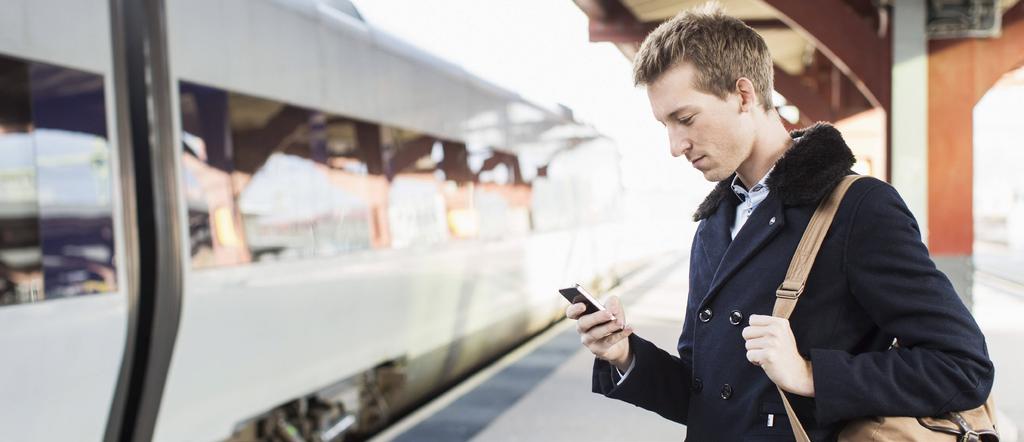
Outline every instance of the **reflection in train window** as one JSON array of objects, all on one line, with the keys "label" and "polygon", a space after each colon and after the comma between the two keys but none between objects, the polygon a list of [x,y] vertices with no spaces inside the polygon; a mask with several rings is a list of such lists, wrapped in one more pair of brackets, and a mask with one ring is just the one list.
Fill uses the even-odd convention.
[{"label": "reflection in train window", "polygon": [[382,168],[379,126],[345,118],[321,115],[324,124],[323,139],[314,141],[315,149],[323,148],[327,175],[330,184],[328,188],[330,207],[329,213],[317,222],[318,244],[322,253],[327,254],[372,248],[381,248],[390,246],[390,232],[387,215],[389,185]]},{"label": "reflection in train window", "polygon": [[473,168],[467,145],[417,132],[336,115],[257,97],[184,82],[180,84],[184,192],[188,213],[193,268],[241,264],[258,261],[337,255],[365,250],[427,246],[455,240],[513,238],[531,231],[532,186],[523,179],[517,156],[488,148]]},{"label": "reflection in train window", "polygon": [[244,263],[252,260],[241,227],[241,218],[236,206],[232,182],[233,166],[227,116],[228,94],[220,90],[182,82],[180,86],[180,102],[183,132],[182,137],[183,148],[182,169],[188,216],[192,262],[194,267],[202,267]]},{"label": "reflection in train window", "polygon": [[437,169],[437,164],[443,161],[444,150],[442,141],[430,136],[386,126],[382,131],[382,146],[387,174],[391,178],[388,212],[393,248],[435,244],[446,240],[448,235],[444,200],[439,191],[444,172]]},{"label": "reflection in train window", "polygon": [[469,167],[469,161],[470,155],[464,143],[445,141],[442,146],[442,158],[438,166],[444,179],[443,194],[446,209],[447,221],[450,237],[456,239],[472,239],[479,237],[480,225],[480,219],[474,199],[474,193],[476,176]]},{"label": "reflection in train window", "polygon": [[31,135],[31,120],[28,64],[0,56],[0,135],[0,305],[27,302],[36,298],[42,283],[42,266],[39,236],[39,210],[37,202],[37,193],[35,165],[35,150]]},{"label": "reflection in train window", "polygon": [[494,239],[525,234],[530,231],[530,215],[531,187],[523,181],[518,158],[515,155],[495,150],[490,157],[484,160],[478,173],[480,184],[476,190],[475,198],[480,218],[480,237],[486,239]]},{"label": "reflection in train window", "polygon": [[94,293],[112,292],[117,289],[110,162],[111,157],[107,134],[103,81],[101,76],[39,63],[31,63],[0,56],[0,305],[29,302]]},{"label": "reflection in train window", "polygon": [[314,137],[322,138],[323,125],[316,114],[306,109],[260,98],[237,94],[229,94],[228,104],[235,177],[233,181],[245,236],[254,260],[276,259],[312,256],[316,254],[316,223],[329,209],[331,202],[327,197],[328,177],[315,161],[311,141]]},{"label": "reflection in train window", "polygon": [[183,135],[183,178],[190,222],[190,239],[193,267],[197,268],[269,260],[332,255],[391,246],[388,212],[389,183],[381,156],[381,134],[379,126],[265,99],[184,82],[180,86]]}]

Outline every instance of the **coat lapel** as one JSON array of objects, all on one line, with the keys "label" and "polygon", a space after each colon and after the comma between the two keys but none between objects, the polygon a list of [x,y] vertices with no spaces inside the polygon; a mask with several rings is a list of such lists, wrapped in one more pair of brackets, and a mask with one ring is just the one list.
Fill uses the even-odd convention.
[{"label": "coat lapel", "polygon": [[[736,237],[724,252],[713,278],[708,291],[701,302],[702,305],[708,302],[721,288],[724,283],[730,278],[769,241],[779,233],[785,224],[783,213],[783,205],[777,193],[771,191],[768,196],[758,207],[747,221]],[[715,225],[712,220],[723,217],[719,212],[707,220],[709,227]],[[730,237],[729,226],[725,226],[725,233],[726,240]]]},{"label": "coat lapel", "polygon": [[704,250],[704,262],[700,263],[705,267],[704,275],[714,275],[720,264],[732,240],[730,230],[735,214],[735,205],[723,202],[720,208],[711,217],[706,220],[698,237]]},{"label": "coat lapel", "polygon": [[720,182],[702,202],[694,215],[694,221],[703,221],[703,228],[699,235],[706,260],[702,265],[700,274],[690,276],[701,283],[694,287],[701,291],[707,275],[714,275],[703,294],[702,304],[707,303],[737,271],[765,246],[784,227],[783,206],[816,205],[834,186],[841,178],[849,173],[856,160],[837,129],[825,123],[819,123],[803,130],[791,132],[794,143],[775,164],[766,182],[770,194],[758,207],[734,240],[730,241],[730,231],[735,215],[735,198],[730,187],[732,176]]}]

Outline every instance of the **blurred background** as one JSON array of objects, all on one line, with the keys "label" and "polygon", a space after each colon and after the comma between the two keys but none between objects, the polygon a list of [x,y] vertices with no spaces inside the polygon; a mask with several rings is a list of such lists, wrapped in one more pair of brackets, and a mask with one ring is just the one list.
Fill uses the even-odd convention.
[{"label": "blurred background", "polygon": [[[653,119],[644,89],[632,84],[631,61],[644,35],[701,0],[0,0],[0,352],[0,440],[320,441],[357,440],[680,440],[686,429],[649,413],[589,394],[590,357],[562,317],[565,303],[555,290],[578,282],[597,294],[622,296],[639,331],[671,351],[682,324],[693,212],[713,186],[684,160],[670,157],[665,130]],[[1024,143],[1018,134],[1024,102],[1024,3],[1015,0],[726,0],[723,7],[763,34],[775,61],[775,105],[789,129],[833,121],[857,156],[856,171],[889,181],[899,190],[920,223],[925,244],[984,328],[998,372],[995,394],[1009,441],[1024,417],[1024,387],[1011,375],[1024,367],[1016,349],[1024,328],[1024,174]],[[569,406],[590,417],[590,426],[558,419]]]}]

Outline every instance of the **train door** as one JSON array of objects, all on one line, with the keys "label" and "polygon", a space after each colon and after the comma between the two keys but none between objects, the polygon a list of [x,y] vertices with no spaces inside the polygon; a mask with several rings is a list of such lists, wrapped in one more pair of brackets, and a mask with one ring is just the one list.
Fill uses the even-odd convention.
[{"label": "train door", "polygon": [[129,311],[126,240],[120,160],[121,146],[116,133],[108,2],[104,0],[61,1],[2,0],[0,18],[0,355],[0,441],[101,440],[104,436],[124,353]]},{"label": "train door", "polygon": [[150,440],[176,332],[180,299],[180,242],[174,150],[170,144],[171,123],[161,0],[0,0],[0,153],[0,355],[0,440],[62,441],[67,440]]}]

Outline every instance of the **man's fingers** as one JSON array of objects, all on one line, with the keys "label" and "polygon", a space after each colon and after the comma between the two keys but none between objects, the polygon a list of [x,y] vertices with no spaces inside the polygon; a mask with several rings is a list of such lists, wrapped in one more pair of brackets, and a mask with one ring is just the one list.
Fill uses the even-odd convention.
[{"label": "man's fingers", "polygon": [[595,326],[602,324],[609,321],[613,320],[613,315],[608,311],[599,311],[594,313],[580,316],[577,321],[577,330],[583,333],[588,331]]},{"label": "man's fingers", "polygon": [[566,308],[565,314],[568,318],[576,320],[576,328],[580,336],[581,343],[596,356],[603,358],[610,356],[609,351],[621,352],[617,345],[633,333],[633,329],[625,324],[624,310],[617,296],[610,296],[603,303],[606,309],[590,314],[585,314],[585,305],[578,303],[573,304]]},{"label": "man's fingers", "polygon": [[597,326],[596,326],[587,331],[586,334],[590,336],[590,341],[598,341],[614,333],[621,331],[624,327],[617,321],[611,321]]},{"label": "man's fingers", "polygon": [[767,337],[763,337],[759,338],[751,339],[745,342],[745,348],[748,350],[757,350],[770,348],[773,344],[773,340]]},{"label": "man's fingers", "polygon": [[595,342],[596,346],[600,347],[601,351],[605,351],[629,336],[633,333],[632,327],[627,325],[626,327],[619,331],[611,334]]},{"label": "man's fingers", "polygon": [[766,352],[763,350],[751,350],[746,353],[748,361],[755,365],[759,366],[763,365],[766,361]]},{"label": "man's fingers", "polygon": [[751,314],[748,319],[751,326],[764,326],[774,324],[780,321],[786,321],[785,319],[773,317],[774,316]]},{"label": "man's fingers", "polygon": [[749,340],[771,335],[774,333],[770,327],[763,326],[756,326],[752,325],[744,328],[741,332],[742,336],[745,340]]},{"label": "man's fingers", "polygon": [[570,319],[577,320],[585,312],[586,308],[585,304],[579,303],[575,303],[569,305],[566,309],[566,316]]},{"label": "man's fingers", "polygon": [[585,336],[584,343],[591,343],[596,342],[612,334],[622,330],[622,327],[613,321],[611,321],[595,326],[582,334]]}]

